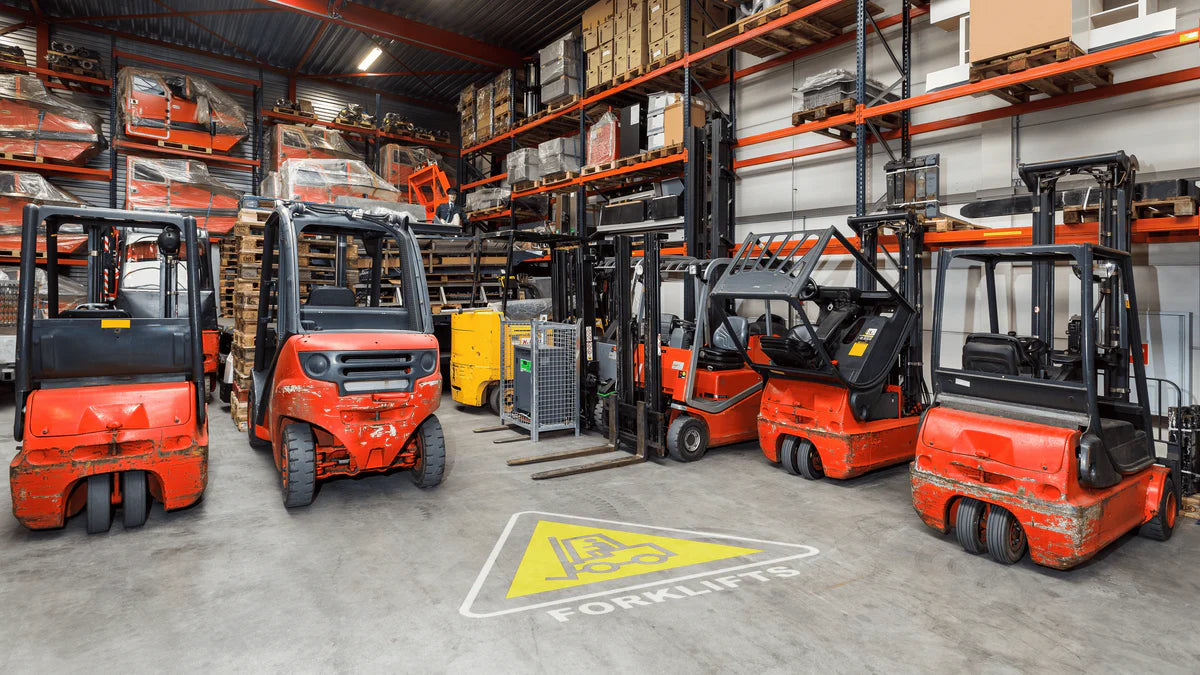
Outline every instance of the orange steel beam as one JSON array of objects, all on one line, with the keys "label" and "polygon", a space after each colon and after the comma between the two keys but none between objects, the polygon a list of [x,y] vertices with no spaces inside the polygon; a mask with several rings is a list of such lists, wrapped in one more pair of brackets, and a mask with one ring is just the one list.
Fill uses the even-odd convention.
[{"label": "orange steel beam", "polygon": [[21,21],[0,29],[0,36],[8,34],[28,27],[33,24],[29,21]]},{"label": "orange steel beam", "polygon": [[110,80],[78,75],[71,73],[58,71],[43,67],[31,66],[14,63],[4,62],[4,70],[17,70],[45,76],[53,76],[61,79],[65,81],[71,81],[96,85],[106,88],[110,87]]},{"label": "orange steel beam", "polygon": [[511,198],[523,198],[547,192],[558,191],[575,186],[583,185],[603,179],[618,176],[668,164],[686,161],[687,153],[685,151],[676,154],[609,170],[578,177],[548,186],[535,188],[530,190],[512,193]]},{"label": "orange steel beam", "polygon": [[376,35],[474,62],[516,68],[522,67],[522,56],[514,51],[409,19],[384,11],[351,2],[343,2],[331,16],[330,4],[324,0],[256,0],[261,3],[280,7],[312,17],[326,20],[371,35]]},{"label": "orange steel beam", "polygon": [[[835,116],[820,122],[813,122],[762,133],[738,139],[734,144],[738,147],[772,141],[808,132],[820,130],[844,124],[856,124],[869,119],[975,94],[986,93],[996,89],[1112,62],[1193,43],[1200,39],[1200,30],[1191,30],[1149,39],[1051,64],[1036,67],[1016,73],[989,78],[981,81],[949,88],[898,101],[867,107],[860,103],[854,112]],[[1112,87],[1102,87],[1106,91]]]},{"label": "orange steel beam", "polygon": [[[999,107],[975,113],[914,125],[910,129],[911,136],[1046,110],[1128,94],[1159,87],[1200,79],[1200,66],[1133,80],[1101,88],[1096,88],[1019,104]],[[835,142],[734,161],[734,170],[742,168],[781,161],[854,147],[853,142],[837,141]],[[899,131],[891,131],[882,135],[888,141],[899,137]],[[872,135],[871,142],[876,142]]]},{"label": "orange steel beam", "polygon": [[261,84],[259,80],[242,77],[189,65],[126,52],[119,50],[113,52],[114,56],[121,60],[132,61],[198,74],[208,78],[217,79],[253,86],[257,86]]},{"label": "orange steel beam", "polygon": [[237,168],[260,167],[260,162],[256,160],[213,153],[211,154],[182,150],[154,145],[132,142],[117,138],[114,142],[115,147],[128,150],[132,150],[185,157],[199,160],[209,164],[221,164]]},{"label": "orange steel beam", "polygon": [[129,14],[96,15],[61,17],[57,17],[53,20],[57,23],[74,23],[92,21],[111,21],[137,19],[168,18],[181,18],[198,16],[271,13],[285,11],[281,8],[249,8],[245,9],[180,10]]},{"label": "orange steel beam", "polygon": [[495,182],[501,181],[507,178],[507,173],[503,173],[503,174],[464,184],[460,186],[460,190],[465,190],[470,189]]},{"label": "orange steel beam", "polygon": [[30,170],[42,173],[52,173],[75,178],[108,182],[113,180],[109,170],[83,167],[78,166],[13,159],[0,159],[0,167]]}]

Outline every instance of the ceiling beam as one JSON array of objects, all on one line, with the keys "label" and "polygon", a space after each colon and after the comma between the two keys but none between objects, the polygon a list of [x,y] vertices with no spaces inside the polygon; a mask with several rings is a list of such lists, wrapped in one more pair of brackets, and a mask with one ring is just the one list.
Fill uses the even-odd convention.
[{"label": "ceiling beam", "polygon": [[328,30],[329,22],[321,22],[303,54],[291,71],[292,76],[299,74],[303,67],[308,61],[319,42]]},{"label": "ceiling beam", "polygon": [[359,78],[384,77],[398,77],[432,75],[471,74],[496,73],[499,69],[480,68],[478,69],[436,70],[414,71],[407,70],[383,72],[362,72],[319,74],[297,74],[298,78],[305,79]]},{"label": "ceiling beam", "polygon": [[256,0],[261,3],[284,8],[313,17],[323,19],[371,35],[376,35],[478,63],[516,68],[522,66],[522,56],[517,52],[386,12],[350,2],[344,2],[330,14],[330,4],[325,0]]},{"label": "ceiling beam", "polygon": [[247,9],[200,10],[191,10],[171,11],[131,14],[92,15],[55,18],[55,23],[73,23],[95,21],[109,21],[162,18],[181,18],[199,16],[270,13],[285,11],[281,8],[249,8]]}]

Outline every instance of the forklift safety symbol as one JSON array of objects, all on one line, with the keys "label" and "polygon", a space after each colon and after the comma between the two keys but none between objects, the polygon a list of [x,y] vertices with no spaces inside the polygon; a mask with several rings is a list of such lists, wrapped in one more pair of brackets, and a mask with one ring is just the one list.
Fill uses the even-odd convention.
[{"label": "forklift safety symbol", "polygon": [[654,598],[647,602],[712,593],[713,578],[728,584],[756,584],[801,573],[781,565],[818,555],[817,549],[807,545],[569,515],[530,511],[513,514],[459,610],[467,618],[484,618],[593,601],[615,595],[642,592]]}]

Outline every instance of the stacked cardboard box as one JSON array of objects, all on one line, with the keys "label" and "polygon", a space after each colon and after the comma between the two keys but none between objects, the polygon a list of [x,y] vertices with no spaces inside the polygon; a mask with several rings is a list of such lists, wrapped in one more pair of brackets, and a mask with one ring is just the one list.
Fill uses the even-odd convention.
[{"label": "stacked cardboard box", "polygon": [[460,93],[458,104],[461,120],[460,136],[462,147],[472,146],[476,141],[475,99],[476,87],[472,84],[464,88]]},{"label": "stacked cardboard box", "polygon": [[[647,122],[647,150],[654,150],[684,143],[683,120],[683,106],[681,93],[676,92],[660,92],[649,95]],[[692,99],[691,123],[695,128],[704,126],[706,119],[706,107],[701,101]]]},{"label": "stacked cardboard box", "polygon": [[492,111],[493,127],[493,134],[499,134],[508,131],[513,125],[516,120],[523,118],[525,113],[524,109],[523,86],[521,79],[523,72],[519,74],[512,69],[506,69],[491,84],[493,91],[493,107]]},{"label": "stacked cardboard box", "polygon": [[575,39],[571,35],[556,40],[539,51],[541,87],[541,99],[543,104],[550,106],[567,100],[580,94],[580,85],[578,77],[579,68]]},{"label": "stacked cardboard box", "polygon": [[[682,17],[685,10],[684,0],[602,0],[586,10],[583,16],[583,40],[587,64],[587,89],[603,85],[631,71],[636,71],[660,59],[675,57],[684,50]],[[691,51],[697,51],[708,46],[706,35],[724,25],[728,17],[729,6],[716,0],[690,0],[692,16]]]},{"label": "stacked cardboard box", "polygon": [[492,83],[476,87],[475,97],[476,142],[482,142],[491,138],[494,134],[494,89]]}]

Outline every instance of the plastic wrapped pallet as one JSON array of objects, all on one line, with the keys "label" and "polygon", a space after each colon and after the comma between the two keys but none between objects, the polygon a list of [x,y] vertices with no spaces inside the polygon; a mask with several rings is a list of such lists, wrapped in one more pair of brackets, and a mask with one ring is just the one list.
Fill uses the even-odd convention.
[{"label": "plastic wrapped pallet", "polygon": [[272,198],[327,204],[334,203],[341,196],[397,202],[401,200],[400,192],[368,168],[364,162],[356,160],[324,159],[292,159],[283,163],[278,172],[272,172],[263,182],[262,196]]},{"label": "plastic wrapped pallet", "polygon": [[[61,189],[51,183],[42,175],[30,172],[10,171],[0,171],[0,235],[21,235],[22,211],[26,204],[43,205],[86,206],[85,202],[69,192]],[[78,226],[65,226],[59,231],[68,232],[82,232]]]},{"label": "plastic wrapped pallet", "polygon": [[544,104],[551,105],[578,95],[580,91],[578,75],[579,67],[577,58],[576,41],[571,37],[563,37],[554,41],[539,51],[541,86],[541,99]]},{"label": "plastic wrapped pallet", "polygon": [[0,74],[0,101],[5,111],[0,120],[0,152],[16,156],[39,157],[81,165],[107,147],[100,116],[68,100],[52,95],[42,82],[35,77],[24,75]]},{"label": "plastic wrapped pallet", "polygon": [[270,167],[278,167],[280,163],[289,159],[305,158],[320,159],[356,159],[361,157],[362,153],[356,151],[344,138],[338,130],[309,126],[278,124],[270,132]]},{"label": "plastic wrapped pallet", "polygon": [[492,85],[488,84],[478,88],[476,92],[476,132],[477,140],[486,140],[494,134],[493,121],[494,91]]},{"label": "plastic wrapped pallet", "polygon": [[574,96],[578,96],[580,92],[579,79],[574,77],[561,77],[554,80],[548,81],[544,80],[541,90],[542,102],[547,105],[553,105],[570,99]]},{"label": "plastic wrapped pallet", "polygon": [[542,143],[538,146],[538,153],[541,161],[542,175],[547,176],[564,172],[578,172],[580,168],[579,136],[570,137],[553,139]]},{"label": "plastic wrapped pallet", "polygon": [[204,162],[192,160],[155,159],[135,156],[126,156],[126,185],[125,208],[137,211],[163,211],[195,216],[199,227],[206,228],[210,234],[223,235],[234,228],[243,192],[234,189],[212,176]]},{"label": "plastic wrapped pallet", "polygon": [[507,203],[511,195],[511,190],[500,188],[481,188],[472,191],[467,195],[465,209],[466,211],[471,212],[502,206]]},{"label": "plastic wrapped pallet", "polygon": [[[856,78],[853,72],[843,69],[832,69],[809,77],[793,95],[800,100],[802,110],[809,110],[838,102],[847,98],[854,99],[856,94]],[[883,85],[878,81],[868,77],[866,84],[867,104],[883,92]],[[896,96],[889,94],[881,101],[895,101]]]},{"label": "plastic wrapped pallet", "polygon": [[408,179],[412,174],[421,169],[432,164],[438,164],[442,159],[440,155],[427,148],[419,146],[406,146],[392,143],[383,146],[379,152],[379,175],[401,192],[402,198],[407,199],[412,198],[408,193]]},{"label": "plastic wrapped pallet", "polygon": [[157,71],[124,66],[118,73],[118,96],[126,135],[206,147],[226,151],[248,135],[245,111],[231,96],[203,78],[172,71]]},{"label": "plastic wrapped pallet", "polygon": [[505,164],[509,184],[529,181],[534,181],[539,179],[543,176],[541,159],[537,149],[531,148],[522,148],[511,153],[506,157]]},{"label": "plastic wrapped pallet", "polygon": [[619,158],[618,138],[619,132],[619,119],[611,112],[606,112],[588,129],[587,158],[586,164],[590,166],[612,161]]}]

